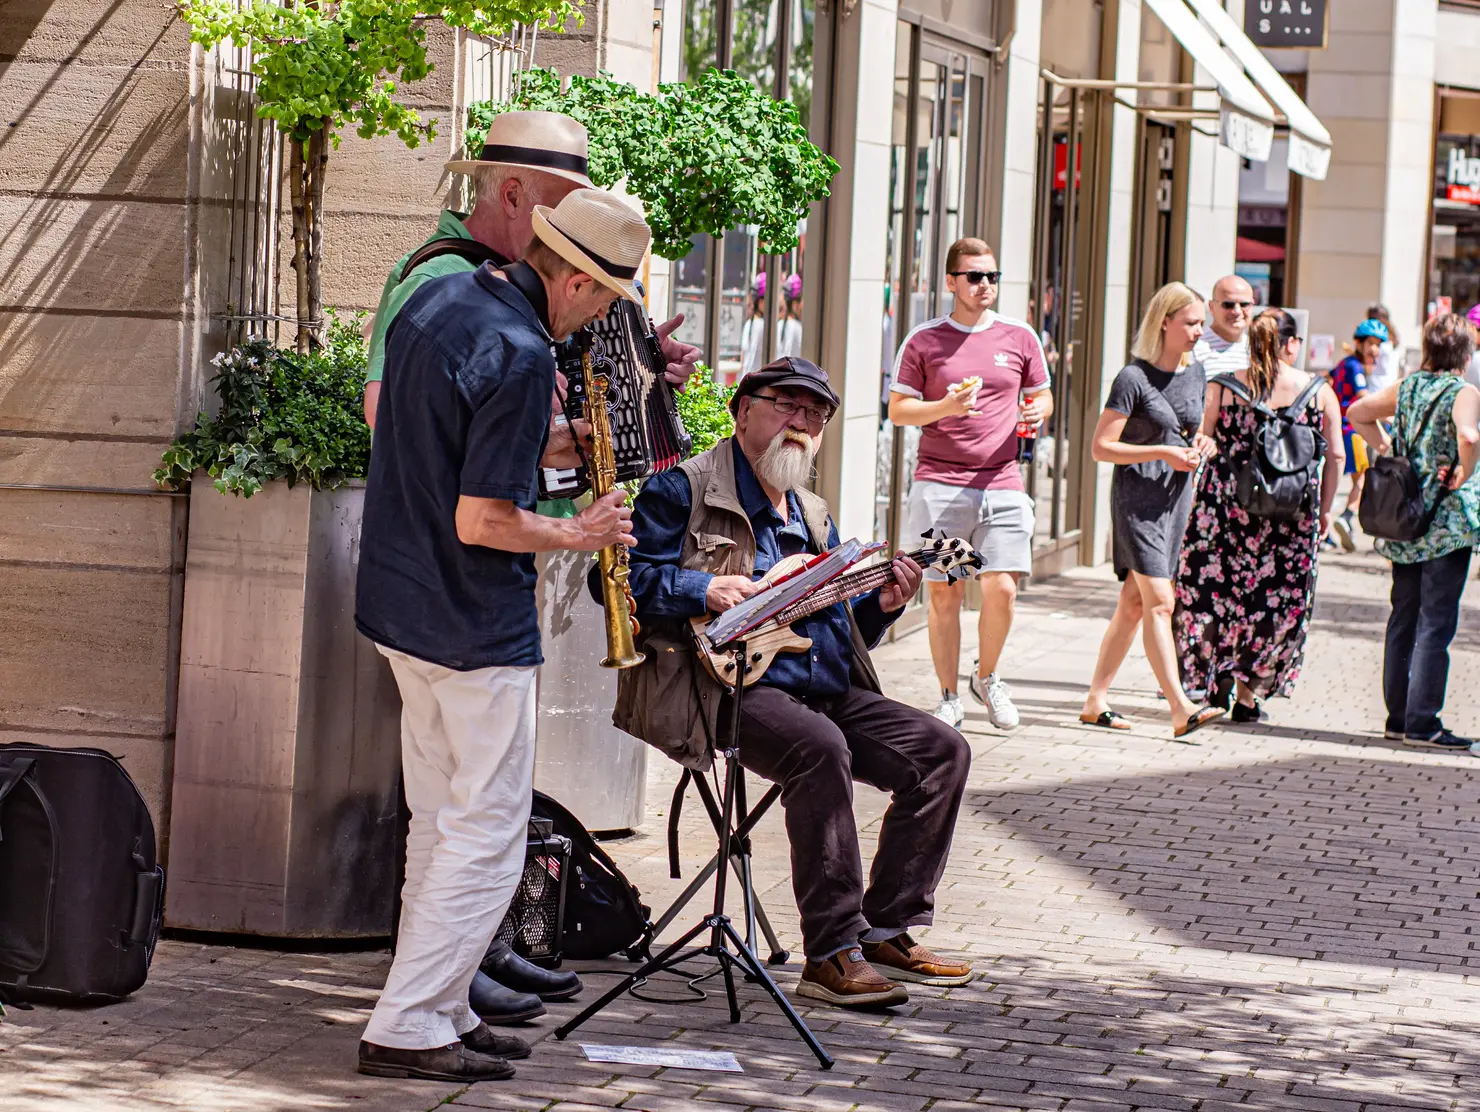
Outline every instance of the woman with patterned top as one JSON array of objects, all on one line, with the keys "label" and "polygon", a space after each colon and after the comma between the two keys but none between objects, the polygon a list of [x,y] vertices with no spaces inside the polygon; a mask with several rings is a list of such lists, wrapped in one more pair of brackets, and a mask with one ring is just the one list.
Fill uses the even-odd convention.
[{"label": "woman with patterned top", "polygon": [[1396,429],[1419,476],[1426,505],[1436,509],[1429,530],[1413,542],[1378,541],[1377,550],[1392,561],[1392,609],[1387,626],[1384,662],[1385,736],[1412,746],[1447,750],[1466,749],[1470,742],[1453,734],[1441,721],[1448,670],[1448,648],[1455,634],[1472,551],[1480,541],[1480,484],[1474,477],[1480,449],[1480,390],[1462,380],[1475,343],[1466,319],[1456,314],[1441,314],[1426,324],[1423,337],[1423,367],[1394,385],[1354,402],[1347,412],[1356,432],[1386,453],[1392,446],[1379,421],[1396,416]]},{"label": "woman with patterned top", "polygon": [[[1262,699],[1289,694],[1300,672],[1315,589],[1317,545],[1326,532],[1344,458],[1339,402],[1330,384],[1322,384],[1295,416],[1295,422],[1311,427],[1325,442],[1325,462],[1319,480],[1313,476],[1304,505],[1295,517],[1285,520],[1250,515],[1236,500],[1237,478],[1254,452],[1259,423],[1254,408],[1215,380],[1208,384],[1201,432],[1217,441],[1218,452],[1205,469],[1193,508],[1176,585],[1177,608],[1174,621],[1181,680],[1188,691],[1207,691],[1211,705],[1232,706],[1232,722],[1258,721]],[[1301,399],[1313,377],[1293,367],[1300,341],[1297,325],[1289,313],[1273,308],[1257,317],[1249,331],[1249,365],[1234,376],[1258,400],[1277,412]]]}]

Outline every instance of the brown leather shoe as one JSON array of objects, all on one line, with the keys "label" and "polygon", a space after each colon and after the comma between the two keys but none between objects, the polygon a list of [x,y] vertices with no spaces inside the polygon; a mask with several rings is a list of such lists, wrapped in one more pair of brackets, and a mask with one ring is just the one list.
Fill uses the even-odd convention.
[{"label": "brown leather shoe", "polygon": [[818,962],[809,959],[805,962],[796,994],[844,1007],[877,1007],[901,1004],[908,1002],[908,989],[877,973],[864,959],[860,950],[856,947]]},{"label": "brown leather shoe", "polygon": [[482,1055],[511,1060],[528,1058],[530,1054],[530,1045],[516,1036],[495,1033],[486,1023],[480,1021],[477,1027],[460,1036],[460,1041],[466,1048]]},{"label": "brown leather shoe", "polygon": [[504,1059],[476,1053],[458,1042],[431,1049],[407,1049],[386,1047],[360,1041],[358,1071],[369,1076],[463,1082],[504,1080],[514,1076],[514,1068]]},{"label": "brown leather shoe", "polygon": [[966,984],[976,976],[969,964],[940,957],[913,940],[907,933],[902,933],[891,939],[876,943],[862,942],[861,951],[870,963],[883,969],[890,975],[901,980],[933,986],[946,987]]}]

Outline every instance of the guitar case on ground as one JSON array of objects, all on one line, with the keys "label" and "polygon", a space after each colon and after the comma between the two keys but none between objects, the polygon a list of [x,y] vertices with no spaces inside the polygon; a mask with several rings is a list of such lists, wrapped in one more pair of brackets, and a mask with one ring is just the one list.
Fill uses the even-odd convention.
[{"label": "guitar case on ground", "polygon": [[144,984],[162,923],[165,872],[157,862],[154,825],[143,798],[116,758],[99,749],[0,744],[0,998],[9,1002],[98,1003],[118,1001]]}]

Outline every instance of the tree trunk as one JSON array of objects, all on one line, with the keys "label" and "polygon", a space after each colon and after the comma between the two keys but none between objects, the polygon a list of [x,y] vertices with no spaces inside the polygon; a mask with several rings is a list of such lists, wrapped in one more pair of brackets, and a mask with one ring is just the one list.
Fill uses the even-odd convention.
[{"label": "tree trunk", "polygon": [[296,350],[305,354],[321,345],[324,319],[321,274],[321,260],[323,243],[322,208],[328,156],[328,136],[327,127],[313,133],[305,145],[290,140],[289,179],[295,252],[293,262],[296,277],[297,311]]},{"label": "tree trunk", "polygon": [[327,126],[314,134],[310,141],[308,164],[309,235],[308,302],[312,332],[311,343],[315,348],[323,343],[324,310],[321,275],[323,244],[323,202],[329,147]]},{"label": "tree trunk", "polygon": [[312,334],[307,322],[311,319],[309,270],[310,264],[310,231],[308,201],[306,194],[306,163],[304,146],[289,137],[289,169],[288,173],[293,227],[294,247],[293,266],[296,277],[296,297],[297,311],[296,348],[301,353],[306,353],[309,349]]}]

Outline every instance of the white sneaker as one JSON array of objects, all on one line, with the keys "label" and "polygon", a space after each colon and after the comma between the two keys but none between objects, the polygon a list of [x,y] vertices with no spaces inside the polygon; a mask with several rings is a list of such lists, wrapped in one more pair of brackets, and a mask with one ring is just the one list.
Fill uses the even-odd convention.
[{"label": "white sneaker", "polygon": [[954,693],[943,694],[941,700],[932,713],[935,717],[955,729],[960,729],[964,721],[964,707],[958,695]]},{"label": "white sneaker", "polygon": [[997,728],[1003,730],[1012,730],[1018,727],[1020,720],[1017,709],[1011,700],[1007,686],[1000,679],[996,673],[992,673],[983,681],[973,668],[969,688],[975,699],[987,708],[989,721]]}]

